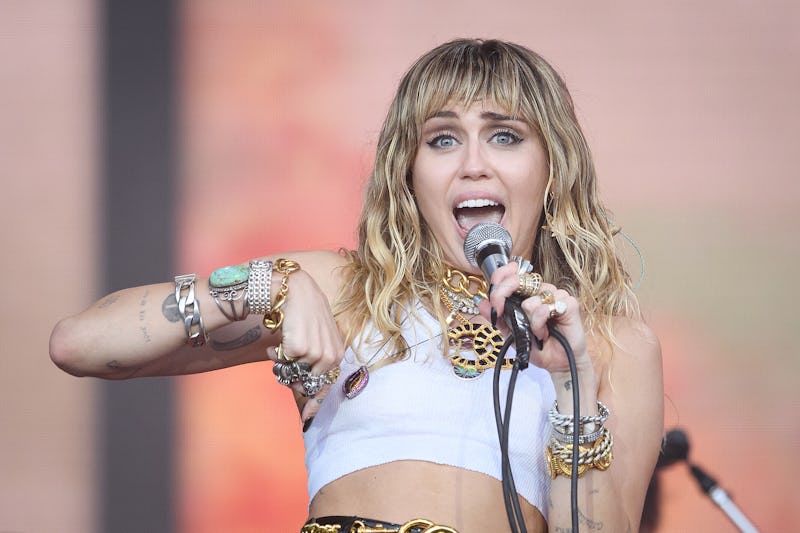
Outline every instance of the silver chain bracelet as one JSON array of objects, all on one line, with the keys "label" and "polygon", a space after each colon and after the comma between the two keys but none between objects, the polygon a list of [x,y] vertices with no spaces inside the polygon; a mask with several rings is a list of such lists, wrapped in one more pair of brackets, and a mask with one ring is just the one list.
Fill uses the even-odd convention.
[{"label": "silver chain bracelet", "polygon": [[200,310],[199,301],[195,299],[195,285],[196,275],[193,274],[175,276],[175,296],[180,314],[183,319],[187,338],[186,343],[193,347],[201,347],[207,342],[208,337],[205,331],[203,322]]}]

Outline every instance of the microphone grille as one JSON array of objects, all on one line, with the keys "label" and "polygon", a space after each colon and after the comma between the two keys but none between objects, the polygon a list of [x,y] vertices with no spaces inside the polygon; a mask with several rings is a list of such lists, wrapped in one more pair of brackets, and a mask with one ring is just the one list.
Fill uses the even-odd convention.
[{"label": "microphone grille", "polygon": [[512,246],[512,242],[511,237],[507,230],[499,224],[490,222],[481,222],[472,227],[467,234],[464,243],[464,252],[467,259],[473,267],[480,267],[477,260],[478,253],[486,246],[490,244],[496,244],[502,246],[509,254]]}]

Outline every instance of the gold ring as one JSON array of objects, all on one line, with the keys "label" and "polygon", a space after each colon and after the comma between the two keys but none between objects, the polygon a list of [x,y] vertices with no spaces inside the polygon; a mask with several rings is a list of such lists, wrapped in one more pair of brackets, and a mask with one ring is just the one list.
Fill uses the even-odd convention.
[{"label": "gold ring", "polygon": [[329,370],[324,374],[330,384],[335,383],[339,377],[342,369],[338,366]]},{"label": "gold ring", "polygon": [[519,284],[516,293],[526,298],[537,295],[539,293],[539,289],[543,281],[542,276],[538,273],[524,273],[519,275]]},{"label": "gold ring", "polygon": [[542,290],[539,295],[542,304],[549,305],[554,303],[555,299],[554,295],[551,291],[547,290]]},{"label": "gold ring", "polygon": [[549,315],[551,318],[563,315],[566,311],[567,307],[566,303],[560,300],[558,300],[549,304]]},{"label": "gold ring", "polygon": [[281,343],[275,348],[276,355],[279,362],[291,362],[296,359],[287,354],[284,350]]}]

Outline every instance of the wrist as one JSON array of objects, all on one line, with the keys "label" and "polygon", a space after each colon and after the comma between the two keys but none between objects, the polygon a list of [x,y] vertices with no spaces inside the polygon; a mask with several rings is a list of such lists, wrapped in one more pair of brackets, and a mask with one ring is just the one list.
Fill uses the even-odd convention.
[{"label": "wrist", "polygon": [[[579,388],[580,406],[581,414],[596,414],[597,408],[598,383],[594,369],[590,367],[583,371],[579,370],[577,377],[577,384]],[[573,389],[575,385],[575,381],[569,372],[558,372],[550,374],[556,393],[556,398],[560,407],[566,410],[563,412],[571,412],[573,409]]]}]

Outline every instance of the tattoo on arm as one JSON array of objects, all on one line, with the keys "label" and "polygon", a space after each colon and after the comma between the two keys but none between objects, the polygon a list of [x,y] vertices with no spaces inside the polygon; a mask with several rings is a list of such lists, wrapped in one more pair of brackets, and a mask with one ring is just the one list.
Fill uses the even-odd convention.
[{"label": "tattoo on arm", "polygon": [[253,343],[261,337],[262,332],[260,326],[256,326],[244,332],[244,334],[237,338],[229,341],[221,341],[211,340],[210,345],[215,351],[229,351],[237,349]]},{"label": "tattoo on arm", "polygon": [[572,386],[572,382],[571,380],[567,380],[564,384],[565,389],[567,390],[571,390]]},{"label": "tattoo on arm", "polygon": [[[578,518],[580,523],[586,526],[590,530],[595,530],[599,531],[604,528],[604,524],[602,521],[590,519],[578,508]],[[572,527],[562,527],[556,526],[554,530],[558,533],[572,533]]]},{"label": "tattoo on arm", "polygon": [[100,302],[97,306],[97,308],[102,309],[108,308],[116,302],[119,298],[119,294],[113,294],[108,296]]},{"label": "tattoo on arm", "polygon": [[109,362],[108,361],[107,366],[110,368],[114,369],[118,369],[122,368],[122,366],[117,360],[113,360]]},{"label": "tattoo on arm", "polygon": [[585,516],[585,514],[578,509],[578,514],[580,523],[584,524],[588,529],[593,530],[602,530],[604,526],[603,522],[598,520],[598,521],[593,520]]},{"label": "tattoo on arm", "polygon": [[174,293],[170,293],[164,300],[162,304],[162,313],[165,318],[171,322],[177,322],[181,321],[181,317],[178,309],[178,305]]}]

